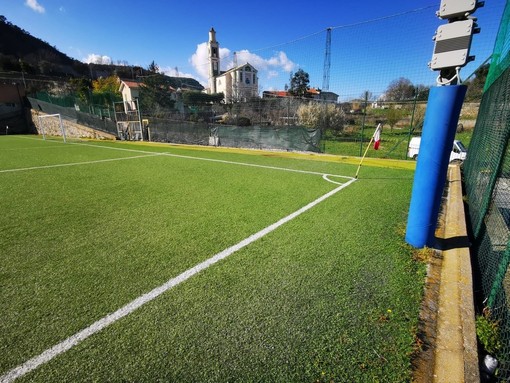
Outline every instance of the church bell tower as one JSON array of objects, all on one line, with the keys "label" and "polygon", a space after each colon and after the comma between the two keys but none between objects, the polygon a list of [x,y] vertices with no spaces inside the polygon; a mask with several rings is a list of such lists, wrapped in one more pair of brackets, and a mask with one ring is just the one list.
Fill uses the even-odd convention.
[{"label": "church bell tower", "polygon": [[216,33],[213,27],[209,32],[208,50],[209,58],[209,93],[217,93],[216,84],[216,78],[220,73],[219,43],[216,40]]}]

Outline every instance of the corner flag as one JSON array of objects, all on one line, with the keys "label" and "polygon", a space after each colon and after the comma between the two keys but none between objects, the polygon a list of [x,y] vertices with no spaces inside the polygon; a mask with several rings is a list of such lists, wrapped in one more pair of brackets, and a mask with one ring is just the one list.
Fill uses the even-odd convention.
[{"label": "corner flag", "polygon": [[379,149],[380,143],[381,137],[380,139],[381,128],[381,124],[379,123],[377,127],[373,137],[374,143],[374,149],[377,150]]},{"label": "corner flag", "polygon": [[381,123],[379,123],[365,151],[365,152],[362,157],[356,172],[355,177],[357,179],[363,161],[369,149],[372,142],[373,140],[374,142],[374,149],[378,151],[380,143],[381,137],[380,139],[381,130],[382,128]]}]

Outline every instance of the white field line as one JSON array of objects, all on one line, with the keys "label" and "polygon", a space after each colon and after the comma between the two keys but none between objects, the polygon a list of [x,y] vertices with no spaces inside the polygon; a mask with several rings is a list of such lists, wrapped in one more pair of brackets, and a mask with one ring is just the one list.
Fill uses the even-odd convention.
[{"label": "white field line", "polygon": [[56,148],[66,148],[61,145],[54,145],[50,146],[46,146],[30,147],[12,148],[0,149],[0,152],[12,151],[25,150],[41,149]]},{"label": "white field line", "polygon": [[33,170],[53,168],[73,166],[84,165],[100,163],[133,159],[148,157],[157,156],[162,154],[156,153],[151,153],[153,154],[148,154],[136,156],[126,157],[107,159],[70,163],[58,164],[38,166],[23,168],[19,168],[0,170],[0,173],[16,172]]},{"label": "white field line", "polygon": [[[255,164],[233,161],[231,161],[191,156],[174,154],[166,152],[157,152],[161,155],[169,156],[170,157],[188,159],[206,161],[220,163],[237,165],[277,170],[308,174],[324,176],[326,174],[319,172],[309,171],[286,168],[264,165]],[[141,153],[154,153],[154,152],[142,150],[122,148],[89,144],[81,143],[70,143],[74,145],[89,146],[99,148],[134,152]],[[328,176],[332,176],[351,180],[353,178],[348,176],[338,175],[330,175]]]},{"label": "white field line", "polygon": [[330,175],[332,177],[339,177],[334,175],[328,174],[324,174],[323,173],[322,178],[325,180],[331,183],[339,185],[342,185],[343,183],[331,180],[330,178],[329,180]]},{"label": "white field line", "polygon": [[[63,141],[59,144],[66,145],[75,145],[92,147],[97,148],[131,152],[138,153],[155,155],[162,155],[177,158],[189,159],[203,161],[244,166],[268,169],[292,172],[304,174],[309,174],[322,176],[326,181],[338,184],[342,184],[330,180],[325,177],[329,176],[347,179],[350,180],[354,177],[339,175],[327,174],[319,172],[309,171],[287,168],[255,164],[233,161],[190,156],[174,154],[166,152],[156,152],[143,150],[123,148],[90,144],[75,142],[70,142],[64,143]],[[20,138],[36,140],[40,140],[40,139],[29,137],[18,137]]]},{"label": "white field line", "polygon": [[296,211],[234,245],[226,249],[169,280],[164,284],[137,298],[116,311],[103,317],[86,328],[41,353],[41,354],[27,361],[21,365],[9,371],[0,377],[0,383],[9,383],[48,362],[58,355],[63,353],[70,349],[89,337],[93,335],[122,318],[130,314],[142,306],[195,275],[268,234],[342,190],[357,180],[352,179],[347,182],[325,194]]}]

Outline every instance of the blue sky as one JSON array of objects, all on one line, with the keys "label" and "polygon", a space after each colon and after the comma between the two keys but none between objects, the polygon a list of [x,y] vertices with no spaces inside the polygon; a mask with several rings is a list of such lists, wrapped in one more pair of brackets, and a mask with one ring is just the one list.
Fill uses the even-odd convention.
[{"label": "blue sky", "polygon": [[[436,75],[426,67],[432,55],[433,45],[432,37],[439,24],[445,23],[434,16],[441,0],[365,0],[317,0],[313,1],[291,0],[244,2],[227,0],[217,1],[137,1],[125,0],[121,2],[104,0],[0,0],[0,12],[11,22],[54,46],[71,57],[82,61],[99,60],[121,62],[146,67],[154,60],[165,73],[175,75],[176,67],[180,75],[191,76],[206,84],[207,60],[205,46],[210,28],[215,28],[223,57],[222,64],[224,70],[233,64],[233,52],[237,52],[238,64],[248,61],[258,69],[260,90],[282,89],[289,79],[290,73],[300,68],[310,73],[311,85],[322,88],[326,31],[326,27],[335,27],[332,32],[332,45],[330,83],[329,89],[346,98],[359,96],[358,92],[369,90],[376,95],[381,94],[393,78],[406,77],[415,83],[433,84]],[[486,6],[474,13],[483,32],[474,37],[472,52],[478,59],[463,70],[464,76],[469,75],[491,52],[505,0],[485,0]]]}]

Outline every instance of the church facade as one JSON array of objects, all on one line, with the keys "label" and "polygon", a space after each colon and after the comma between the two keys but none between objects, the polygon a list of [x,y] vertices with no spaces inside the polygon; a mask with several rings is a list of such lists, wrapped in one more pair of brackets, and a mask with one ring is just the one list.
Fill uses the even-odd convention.
[{"label": "church facade", "polygon": [[258,96],[258,82],[257,69],[247,62],[241,65],[236,66],[226,71],[220,71],[219,43],[216,39],[216,33],[213,27],[209,32],[208,50],[209,58],[209,69],[208,94],[217,93],[223,93],[225,97],[225,102],[227,103],[247,101],[250,98]]}]

